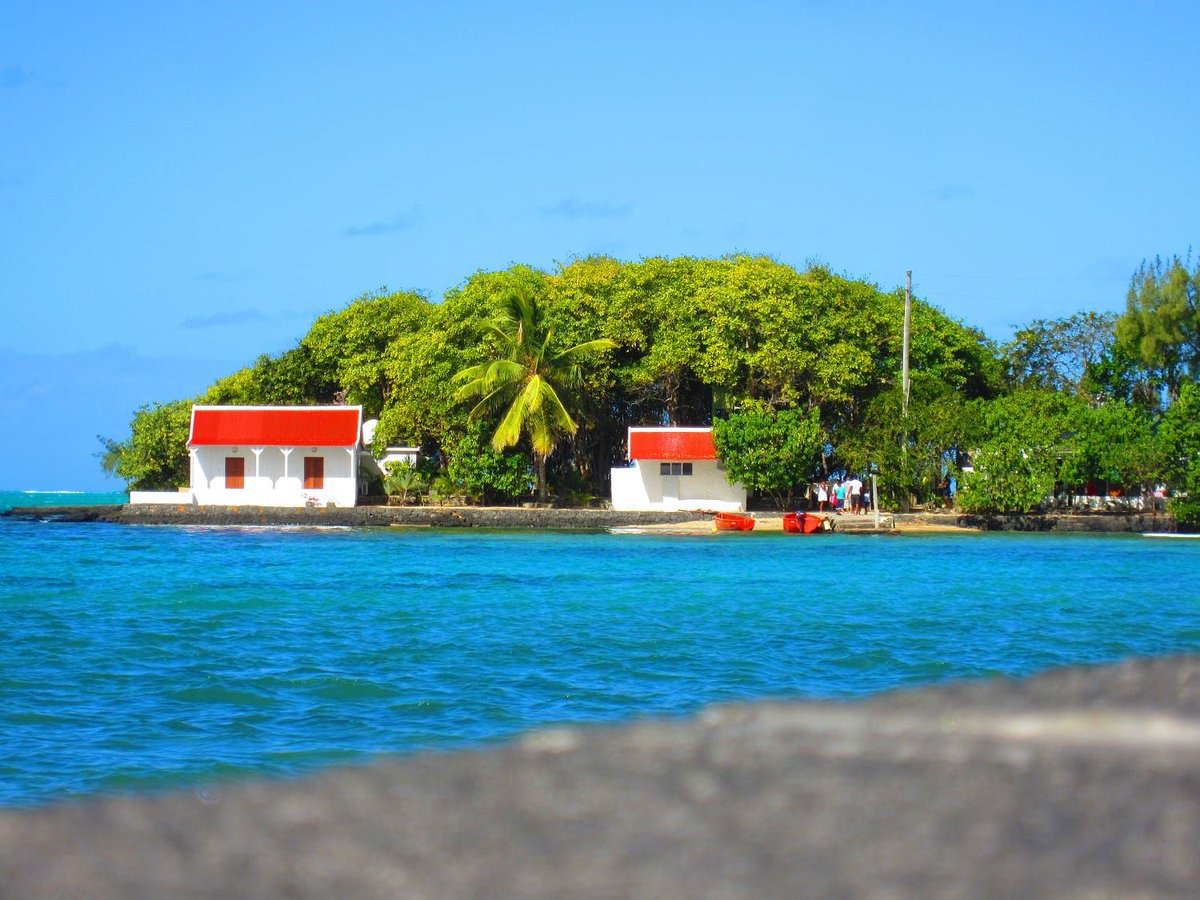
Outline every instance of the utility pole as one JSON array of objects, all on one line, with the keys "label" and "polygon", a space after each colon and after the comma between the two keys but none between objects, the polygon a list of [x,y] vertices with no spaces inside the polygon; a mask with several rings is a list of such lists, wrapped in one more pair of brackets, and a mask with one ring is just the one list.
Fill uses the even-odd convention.
[{"label": "utility pole", "polygon": [[911,302],[911,270],[907,270],[906,275],[906,283],[902,343],[902,413],[906,418],[910,395],[910,379],[909,366],[910,344]]},{"label": "utility pole", "polygon": [[[907,415],[910,397],[910,368],[909,364],[910,348],[911,300],[911,270],[907,270],[906,275],[906,282],[902,342],[902,452],[901,456],[902,478],[907,482],[907,450],[908,446]],[[904,510],[910,508],[912,500],[911,494],[906,487],[904,492],[909,498],[904,504]]]}]

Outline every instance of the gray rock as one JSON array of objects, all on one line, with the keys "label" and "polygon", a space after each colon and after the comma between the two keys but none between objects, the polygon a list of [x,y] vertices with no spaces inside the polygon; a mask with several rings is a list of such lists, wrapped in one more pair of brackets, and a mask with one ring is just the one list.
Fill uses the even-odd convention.
[{"label": "gray rock", "polygon": [[409,507],[363,506],[343,508],[232,507],[153,504],[40,507],[15,507],[1,514],[17,518],[70,522],[108,522],[124,524],[203,525],[222,526],[262,525],[281,526],[377,526],[531,528],[544,529],[601,529],[610,527],[681,523],[705,517],[694,512],[635,512],[594,509],[491,507]]}]

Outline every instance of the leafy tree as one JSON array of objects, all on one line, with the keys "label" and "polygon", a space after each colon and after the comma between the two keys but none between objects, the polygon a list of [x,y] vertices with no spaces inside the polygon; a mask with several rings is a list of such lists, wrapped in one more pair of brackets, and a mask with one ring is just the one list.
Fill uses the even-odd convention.
[{"label": "leafy tree", "polygon": [[696,290],[692,315],[699,320],[701,344],[694,366],[697,375],[733,407],[748,399],[779,406],[821,407],[829,424],[853,408],[863,389],[876,387],[877,359],[887,342],[881,295],[873,285],[847,280],[817,265],[802,273],[768,258],[736,256],[721,260],[699,260],[694,275]]},{"label": "leafy tree", "polygon": [[1041,505],[1052,493],[1058,477],[1061,458],[1070,452],[1069,403],[1064,395],[1051,392],[1023,390],[989,401],[978,401],[975,449],[971,454],[973,471],[963,472],[957,497],[958,505],[970,512],[1027,512]]},{"label": "leafy tree", "polygon": [[1200,528],[1200,385],[1190,381],[1181,384],[1179,395],[1164,416],[1159,428],[1159,435],[1166,460],[1164,468],[1176,491],[1169,504],[1170,510],[1181,524],[1193,528]]},{"label": "leafy tree", "polygon": [[1114,341],[1098,359],[1088,364],[1081,385],[1081,392],[1096,401],[1114,400],[1136,405],[1152,414],[1161,413],[1164,400],[1161,389],[1155,385],[1154,375],[1119,342]]},{"label": "leafy tree", "polygon": [[530,490],[530,467],[527,455],[515,451],[495,449],[480,423],[473,423],[449,449],[445,476],[456,492],[481,501],[510,500],[528,494]]},{"label": "leafy tree", "polygon": [[[205,392],[197,399],[203,405],[248,405],[256,403],[259,395],[259,389],[256,379],[255,367],[251,366],[239,369],[219,379],[207,388]],[[266,359],[265,355],[259,359]]]},{"label": "leafy tree", "polygon": [[454,445],[468,427],[468,412],[456,398],[452,382],[454,374],[494,351],[488,329],[500,312],[499,298],[507,291],[520,288],[540,289],[542,273],[525,266],[515,266],[504,272],[477,272],[464,283],[448,292],[443,303],[428,306],[418,328],[396,335],[388,343],[378,364],[387,390],[376,433],[377,446],[400,443],[425,447],[435,456]]},{"label": "leafy tree", "polygon": [[1146,366],[1166,389],[1170,398],[1177,397],[1183,378],[1200,378],[1200,264],[1192,270],[1178,257],[1173,257],[1168,263],[1157,257],[1152,263],[1144,262],[1134,275],[1127,297],[1126,311],[1116,322],[1117,340],[1129,355]]},{"label": "leafy tree", "polygon": [[1142,408],[1119,401],[1111,401],[1093,406],[1079,403],[1069,411],[1069,423],[1072,430],[1069,453],[1064,456],[1060,476],[1064,483],[1078,485],[1093,481],[1117,485],[1140,485],[1145,496],[1150,495],[1152,482],[1161,477],[1165,463],[1163,449],[1154,432],[1154,423],[1147,411]]},{"label": "leafy tree", "polygon": [[[676,350],[688,343],[687,304],[682,298],[687,289],[690,260],[649,259],[638,263],[621,263],[607,256],[572,261],[547,276],[540,302],[547,328],[553,328],[557,341],[568,346],[604,336],[618,344],[611,352],[593,358],[582,371],[582,380],[574,391],[583,403],[577,417],[580,427],[569,444],[547,461],[547,479],[561,495],[580,497],[606,493],[610,468],[622,459],[626,426],[670,421],[693,424],[710,421],[713,394],[695,376],[690,367],[691,354],[672,351],[661,317],[670,314],[678,324]],[[647,362],[647,352],[653,348],[658,355]]]},{"label": "leafy tree", "polygon": [[535,457],[539,499],[546,500],[545,462],[562,434],[573,435],[578,427],[559,394],[581,383],[581,362],[590,354],[612,348],[616,344],[608,338],[594,339],[556,352],[552,349],[553,329],[545,328],[536,298],[530,290],[513,290],[505,296],[501,315],[488,329],[496,341],[498,353],[491,361],[471,366],[457,373],[452,380],[461,384],[456,399],[481,398],[470,414],[474,419],[501,406],[506,406],[492,439],[492,445],[497,451],[515,445],[523,435],[528,435]]},{"label": "leafy tree", "polygon": [[636,365],[629,369],[632,383],[643,400],[661,407],[665,424],[679,425],[704,423],[711,417],[712,383],[699,374],[709,353],[702,332],[704,318],[697,301],[697,269],[702,262],[687,257],[670,260],[658,259],[647,260],[631,273],[643,295],[633,297],[630,305],[637,315],[644,318],[647,339],[644,350]]},{"label": "leafy tree", "polygon": [[747,489],[769,494],[781,510],[790,507],[794,489],[810,480],[816,472],[825,435],[821,426],[819,412],[815,409],[805,411],[795,408],[779,410],[758,404],[714,421],[714,442],[729,481],[742,483]]},{"label": "leafy tree", "polygon": [[419,294],[408,292],[385,293],[381,288],[380,292],[364,294],[342,310],[328,313],[318,318],[300,343],[313,367],[337,382],[348,403],[363,405],[365,415],[378,416],[395,387],[385,366],[391,342],[422,331],[433,314],[434,305]]},{"label": "leafy tree", "polygon": [[326,404],[332,402],[338,390],[335,366],[327,364],[321,366],[307,346],[299,345],[277,356],[260,355],[252,367],[241,369],[213,384],[200,398],[200,402],[213,405],[299,405]]},{"label": "leafy tree", "polygon": [[1081,311],[1069,317],[1053,320],[1037,319],[1015,332],[1011,341],[1004,345],[1003,351],[1010,381],[1018,386],[1078,393],[1084,389],[1085,377],[1089,366],[1102,360],[1113,343],[1117,314]]},{"label": "leafy tree", "polygon": [[591,394],[600,388],[622,422],[648,422],[695,423],[711,416],[711,392],[699,383],[694,367],[702,349],[695,310],[693,275],[697,261],[687,257],[674,259],[652,258],[636,263],[620,263],[604,256],[572,262],[547,278],[544,308],[547,322],[566,343],[587,341],[599,335],[617,342],[615,353],[586,370],[586,387]]},{"label": "leafy tree", "polygon": [[1178,397],[1164,415],[1159,426],[1159,432],[1167,449],[1167,459],[1163,469],[1167,477],[1177,482],[1183,483],[1192,473],[1200,474],[1200,390],[1200,384],[1189,381],[1182,384]]},{"label": "leafy tree", "polygon": [[381,362],[382,375],[391,387],[379,417],[376,444],[378,448],[397,443],[421,446],[429,444],[440,445],[451,440],[466,424],[466,414],[460,410],[449,387],[452,375],[462,367],[461,349],[448,343],[438,317],[431,319],[426,329],[399,337],[390,343]]},{"label": "leafy tree", "polygon": [[178,400],[167,403],[143,406],[136,412],[131,424],[131,436],[123,443],[100,437],[105,448],[100,457],[105,471],[125,480],[129,490],[171,490],[188,485],[190,476],[187,444],[190,428],[192,404],[191,400]]},{"label": "leafy tree", "polygon": [[960,451],[965,450],[975,411],[958,392],[949,389],[926,372],[914,372],[907,416],[903,414],[901,387],[897,384],[868,401],[860,424],[845,427],[837,436],[836,467],[858,472],[878,471],[879,500],[889,506],[904,508],[911,502],[926,503],[934,498],[944,475],[953,468]]}]

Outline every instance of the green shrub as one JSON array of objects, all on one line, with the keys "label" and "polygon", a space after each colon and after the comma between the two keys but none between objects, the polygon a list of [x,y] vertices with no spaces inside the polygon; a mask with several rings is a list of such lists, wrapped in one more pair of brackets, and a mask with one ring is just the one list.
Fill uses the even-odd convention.
[{"label": "green shrub", "polygon": [[411,495],[413,499],[418,498],[425,488],[424,478],[416,466],[406,461],[401,460],[388,462],[385,467],[387,473],[382,485],[389,497],[398,497],[400,504],[407,504]]}]

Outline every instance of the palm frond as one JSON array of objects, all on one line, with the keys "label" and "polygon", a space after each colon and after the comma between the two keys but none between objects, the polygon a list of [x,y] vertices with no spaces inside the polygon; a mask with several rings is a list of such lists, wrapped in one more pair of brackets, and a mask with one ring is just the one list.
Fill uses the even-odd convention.
[{"label": "palm frond", "polygon": [[553,386],[542,377],[536,376],[529,380],[523,392],[527,420],[527,426],[534,449],[545,455],[552,451],[556,443],[555,436],[560,433],[574,434],[578,427],[566,409]]},{"label": "palm frond", "polygon": [[504,328],[502,322],[488,322],[483,327],[484,331],[497,339],[505,352],[510,352],[516,346],[517,342],[512,332]]},{"label": "palm frond", "polygon": [[455,392],[455,400],[460,401],[484,394],[490,394],[505,387],[519,382],[524,370],[520,364],[511,360],[501,359],[472,367],[454,376],[453,380],[471,379]]},{"label": "palm frond", "polygon": [[477,420],[488,414],[505,399],[502,395],[508,393],[502,388],[494,391],[484,396],[471,410],[468,415],[468,420]]},{"label": "palm frond", "polygon": [[519,288],[511,291],[503,298],[500,312],[494,326],[505,335],[507,341],[516,346],[522,346],[531,334],[535,334],[539,318],[536,300],[526,288]]},{"label": "palm frond", "polygon": [[561,430],[572,435],[578,430],[578,425],[568,411],[556,390],[546,382],[542,394],[542,401],[541,406],[544,418],[557,430]]},{"label": "palm frond", "polygon": [[559,352],[552,358],[554,362],[571,362],[586,354],[614,348],[618,346],[617,342],[607,338],[602,338],[581,343]]},{"label": "palm frond", "polygon": [[483,363],[471,366],[456,373],[451,378],[452,382],[459,382],[470,381],[479,378],[486,370],[490,363]]},{"label": "palm frond", "polygon": [[497,451],[502,450],[517,443],[527,423],[525,403],[525,391],[523,391],[513,400],[493,434],[492,445]]}]

